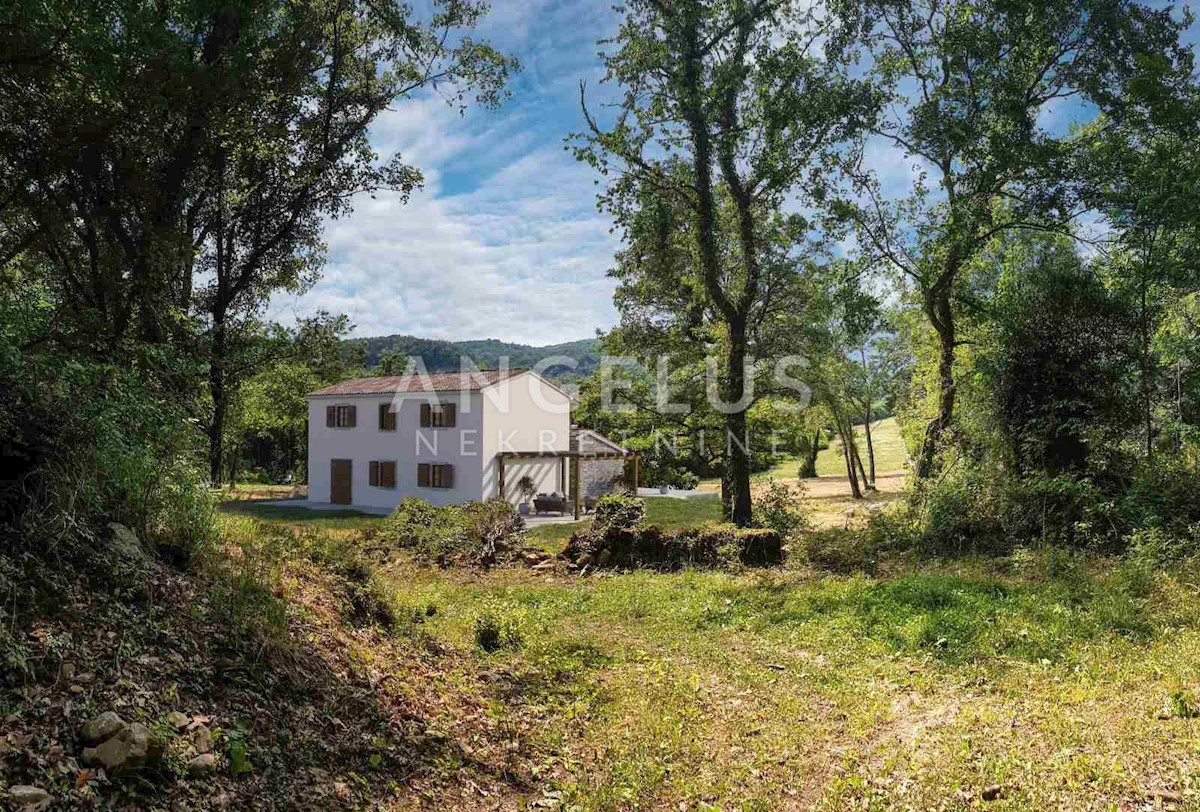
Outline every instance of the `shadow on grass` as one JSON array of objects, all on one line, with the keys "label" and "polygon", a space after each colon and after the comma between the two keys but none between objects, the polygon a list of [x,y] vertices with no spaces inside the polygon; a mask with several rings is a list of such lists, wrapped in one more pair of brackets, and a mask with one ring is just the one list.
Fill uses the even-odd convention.
[{"label": "shadow on grass", "polygon": [[316,510],[302,507],[283,506],[252,500],[223,501],[218,507],[220,511],[231,514],[241,515],[277,523],[316,523],[336,527],[351,528],[371,526],[387,517],[351,509]]}]

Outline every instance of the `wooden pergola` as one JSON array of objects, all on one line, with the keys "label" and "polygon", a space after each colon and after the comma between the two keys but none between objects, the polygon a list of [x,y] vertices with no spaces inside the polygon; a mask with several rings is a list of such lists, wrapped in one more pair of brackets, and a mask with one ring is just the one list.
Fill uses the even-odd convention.
[{"label": "wooden pergola", "polygon": [[566,467],[569,459],[572,470],[571,478],[574,519],[579,520],[581,513],[581,467],[582,461],[623,460],[633,460],[625,480],[632,493],[636,494],[639,475],[639,456],[633,451],[615,452],[543,451],[511,451],[497,453],[498,473],[498,493],[504,498],[506,480],[505,469],[507,460],[558,459],[560,468],[559,476],[561,489],[566,492]]}]

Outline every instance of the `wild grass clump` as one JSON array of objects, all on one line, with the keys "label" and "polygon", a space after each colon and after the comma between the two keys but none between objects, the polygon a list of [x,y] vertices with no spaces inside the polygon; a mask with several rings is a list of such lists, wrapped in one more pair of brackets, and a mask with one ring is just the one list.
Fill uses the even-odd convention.
[{"label": "wild grass clump", "polygon": [[247,634],[257,635],[271,641],[281,641],[286,635],[288,602],[283,594],[283,570],[286,563],[295,555],[299,545],[294,535],[284,528],[276,527],[242,517],[221,516],[218,525],[220,544],[206,551],[197,561],[201,574],[209,580],[216,599],[211,604],[224,614],[229,625]]},{"label": "wild grass clump", "polygon": [[504,604],[494,601],[488,601],[475,619],[473,625],[473,634],[476,646],[483,651],[490,654],[504,649],[515,650],[521,648],[525,640],[524,626],[526,620],[522,613]]}]

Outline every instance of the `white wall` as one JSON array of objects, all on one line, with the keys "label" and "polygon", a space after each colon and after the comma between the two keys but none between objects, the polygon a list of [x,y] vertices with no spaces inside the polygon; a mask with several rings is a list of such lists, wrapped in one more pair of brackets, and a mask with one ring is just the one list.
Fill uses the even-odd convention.
[{"label": "white wall", "polygon": [[[482,499],[483,493],[482,469],[483,465],[482,446],[484,411],[481,392],[468,393],[332,396],[309,397],[309,499],[320,502],[331,502],[331,459],[350,459],[352,463],[352,503],[356,505],[393,508],[403,497],[416,496],[438,505]],[[454,465],[454,487],[450,489],[422,488],[417,486],[417,466],[420,462],[445,463]],[[457,404],[456,427],[437,429],[420,427],[420,404],[437,402]],[[397,462],[397,487],[393,489],[369,486],[369,462],[392,460]],[[326,427],[326,406],[343,404],[357,406],[357,426],[351,429]],[[396,431],[379,430],[378,403],[393,403],[397,411]]]},{"label": "white wall", "polygon": [[[526,372],[483,391],[484,427],[482,486],[485,499],[498,496],[498,463],[494,456],[500,451],[567,451],[570,447],[570,401],[566,394],[535,374]],[[521,500],[515,484],[527,473],[533,478],[538,492],[560,491],[558,458],[551,458],[507,462],[505,474],[505,498],[515,504]]]}]

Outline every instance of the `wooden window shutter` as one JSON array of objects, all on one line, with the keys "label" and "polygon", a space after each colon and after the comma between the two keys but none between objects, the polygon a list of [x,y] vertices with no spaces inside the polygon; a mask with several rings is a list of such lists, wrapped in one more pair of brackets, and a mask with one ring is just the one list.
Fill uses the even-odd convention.
[{"label": "wooden window shutter", "polygon": [[351,428],[356,426],[356,405],[351,405],[347,407],[348,411],[348,415],[347,426]]},{"label": "wooden window shutter", "polygon": [[396,488],[396,461],[387,461],[380,464],[380,475],[382,487],[389,488]]},{"label": "wooden window shutter", "polygon": [[456,427],[456,404],[452,403],[448,403],[442,407],[444,415],[444,426],[450,428]]},{"label": "wooden window shutter", "polygon": [[336,423],[336,406],[332,405],[326,406],[326,427],[335,427]]},{"label": "wooden window shutter", "polygon": [[390,403],[381,403],[379,406],[379,426],[380,430],[389,431],[394,431],[396,428],[396,412],[392,410]]},{"label": "wooden window shutter", "polygon": [[454,484],[454,478],[453,474],[454,470],[454,465],[441,465],[443,471],[442,478],[442,487],[447,488],[453,488]]},{"label": "wooden window shutter", "polygon": [[420,463],[418,466],[418,487],[430,487],[430,464],[426,463]]},{"label": "wooden window shutter", "polygon": [[430,404],[426,403],[422,403],[420,409],[420,427],[431,427],[431,422],[432,408]]},{"label": "wooden window shutter", "polygon": [[381,485],[380,470],[381,463],[377,461],[371,461],[369,464],[369,484],[374,487],[378,487]]}]

